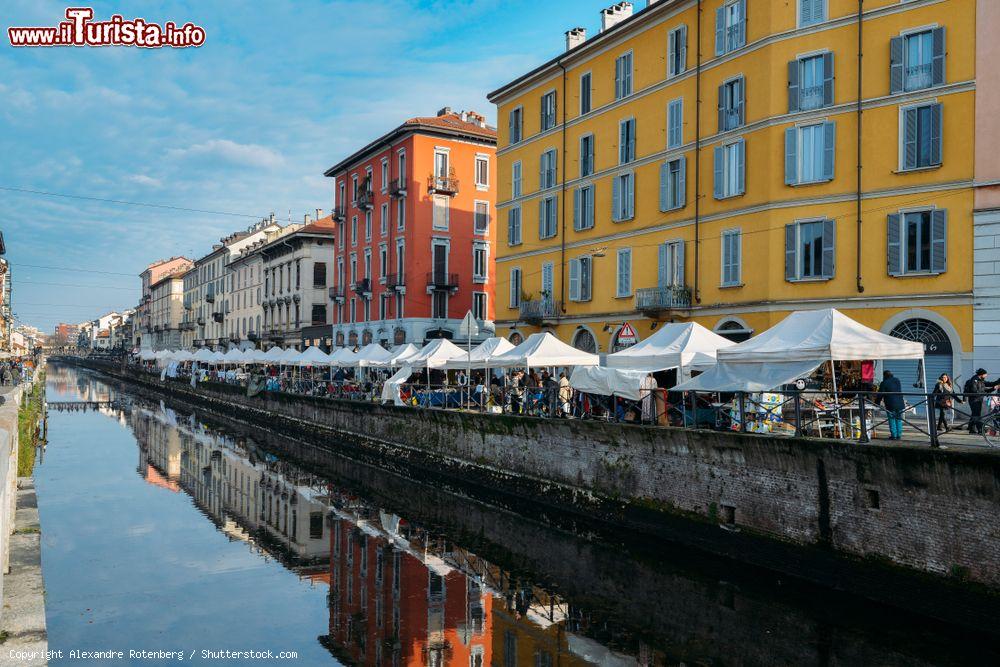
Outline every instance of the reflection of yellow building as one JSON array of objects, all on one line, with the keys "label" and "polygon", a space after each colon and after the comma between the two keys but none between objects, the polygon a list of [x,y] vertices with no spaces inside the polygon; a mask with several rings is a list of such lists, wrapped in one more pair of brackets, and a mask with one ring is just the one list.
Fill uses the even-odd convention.
[{"label": "reflection of yellow building", "polygon": [[[544,328],[579,347],[611,352],[633,341],[616,340],[623,321],[632,324],[639,340],[651,334],[659,321],[693,320],[736,339],[765,330],[796,309],[835,306],[870,327],[925,341],[937,356],[928,367],[957,372],[973,362],[973,218],[1000,204],[998,159],[974,155],[987,110],[978,101],[998,86],[977,76],[977,61],[1000,18],[991,0],[866,0],[861,23],[856,0],[791,0],[782,3],[739,0],[662,0],[633,15],[630,3],[620,3],[602,12],[603,31],[587,40],[580,28],[567,33],[567,52],[490,94],[499,109],[499,215],[509,233],[497,243],[497,315],[500,332],[524,335]],[[990,343],[977,324],[976,348]],[[858,191],[859,145],[862,186]]]}]

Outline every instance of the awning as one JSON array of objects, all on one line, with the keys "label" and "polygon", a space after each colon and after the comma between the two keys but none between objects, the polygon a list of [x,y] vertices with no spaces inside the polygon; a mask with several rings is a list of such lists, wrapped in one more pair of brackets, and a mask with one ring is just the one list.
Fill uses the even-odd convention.
[{"label": "awning", "polygon": [[734,343],[696,323],[669,323],[662,326],[655,334],[635,345],[606,357],[605,365],[609,367],[635,370],[658,371],[679,368],[699,370],[715,366],[717,350],[732,347]]},{"label": "awning", "polygon": [[644,378],[649,374],[645,371],[638,371],[592,366],[583,366],[574,369],[570,378],[570,384],[573,389],[586,393],[608,396],[617,396],[638,401],[641,397],[641,385]]}]

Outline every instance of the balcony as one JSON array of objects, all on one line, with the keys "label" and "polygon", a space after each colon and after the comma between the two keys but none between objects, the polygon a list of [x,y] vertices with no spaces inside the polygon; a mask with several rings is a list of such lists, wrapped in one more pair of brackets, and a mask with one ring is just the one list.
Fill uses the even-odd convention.
[{"label": "balcony", "polygon": [[452,174],[448,176],[432,175],[428,177],[428,192],[432,195],[444,195],[453,197],[457,195],[459,190],[459,180]]},{"label": "balcony", "polygon": [[198,317],[197,320],[197,325],[200,326],[205,326],[207,320],[203,317]]},{"label": "balcony", "polygon": [[330,299],[338,303],[343,303],[345,298],[345,289],[341,286],[335,287],[329,287],[329,295]]},{"label": "balcony", "polygon": [[217,323],[222,323],[224,320],[224,314],[221,312],[216,312],[212,314],[213,320],[213,321]]},{"label": "balcony", "polygon": [[650,316],[659,316],[665,313],[676,310],[689,309],[691,305],[691,290],[687,286],[679,285],[662,287],[637,289],[635,295],[635,307],[645,315]]},{"label": "balcony", "polygon": [[154,332],[160,332],[161,330],[161,326],[157,324],[153,328]]},{"label": "balcony", "polygon": [[389,193],[391,197],[396,198],[406,197],[407,191],[407,182],[405,177],[398,177],[390,182],[389,187]]},{"label": "balcony", "polygon": [[214,290],[208,290],[205,295],[205,301],[208,303],[215,303],[215,294]]},{"label": "balcony", "polygon": [[333,221],[340,223],[346,221],[346,214],[345,207],[342,205],[338,206],[335,206],[332,211],[332,217]]},{"label": "balcony", "polygon": [[247,333],[247,338],[249,341],[253,341],[255,342],[259,340],[259,336],[258,335],[255,331],[252,330]]},{"label": "balcony", "polygon": [[372,294],[371,280],[366,278],[358,280],[353,284],[352,288],[355,293],[364,298],[370,298]]},{"label": "balcony", "polygon": [[401,293],[405,293],[405,275],[401,273],[387,274],[386,281],[386,289],[392,291],[396,291]]},{"label": "balcony", "polygon": [[427,285],[428,291],[457,291],[459,284],[459,278],[457,273],[448,273],[437,271],[427,273]]},{"label": "balcony", "polygon": [[356,204],[359,209],[364,210],[372,210],[374,207],[374,196],[372,191],[363,190],[359,192]]},{"label": "balcony", "polygon": [[561,302],[548,298],[540,298],[542,299],[522,300],[519,306],[519,319],[529,324],[541,324],[547,322],[553,321],[561,311]]}]

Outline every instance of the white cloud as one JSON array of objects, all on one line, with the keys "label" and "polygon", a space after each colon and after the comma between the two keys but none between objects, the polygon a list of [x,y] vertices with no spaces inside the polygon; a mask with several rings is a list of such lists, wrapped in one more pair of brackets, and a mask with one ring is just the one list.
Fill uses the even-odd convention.
[{"label": "white cloud", "polygon": [[162,182],[158,179],[142,174],[127,176],[126,180],[145,186],[158,188],[162,186]]},{"label": "white cloud", "polygon": [[284,158],[276,152],[264,146],[253,144],[242,144],[226,139],[213,139],[205,142],[193,145],[185,149],[172,149],[167,153],[175,158],[182,159],[195,157],[213,159],[237,165],[270,168],[281,166],[284,162]]}]

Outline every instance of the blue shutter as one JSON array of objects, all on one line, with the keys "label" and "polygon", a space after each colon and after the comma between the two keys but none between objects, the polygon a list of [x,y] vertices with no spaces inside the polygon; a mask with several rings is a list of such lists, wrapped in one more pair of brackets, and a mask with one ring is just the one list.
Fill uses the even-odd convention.
[{"label": "blue shutter", "polygon": [[716,199],[721,199],[725,197],[724,182],[724,148],[721,146],[716,146],[714,150],[714,195]]},{"label": "blue shutter", "polygon": [[735,106],[737,119],[737,126],[741,127],[746,123],[745,112],[745,79],[741,76],[736,83],[736,88],[737,94]]},{"label": "blue shutter", "polygon": [[577,259],[569,259],[569,298],[573,301],[580,301],[580,261]]},{"label": "blue shutter", "polygon": [[723,132],[727,130],[726,113],[727,106],[726,95],[726,88],[725,84],[719,85],[718,94],[718,131]]},{"label": "blue shutter", "polygon": [[830,106],[834,104],[834,53],[826,53],[822,55],[824,75],[823,84],[823,102],[824,106]]},{"label": "blue shutter", "polygon": [[726,53],[726,46],[725,39],[726,35],[725,24],[725,8],[724,6],[717,9],[716,14],[715,41],[715,52],[718,57]]},{"label": "blue shutter", "polygon": [[581,205],[581,188],[577,188],[574,192],[573,226],[575,230],[579,231],[581,228],[582,214]]},{"label": "blue shutter", "polygon": [[747,4],[746,0],[739,0],[739,16],[738,41],[736,45],[737,49],[746,45],[747,21]]},{"label": "blue shutter", "polygon": [[676,242],[677,254],[676,285],[681,286],[685,285],[685,242],[682,240]]},{"label": "blue shutter", "polygon": [[785,185],[794,185],[798,183],[798,128],[794,126],[786,129],[785,134]]},{"label": "blue shutter", "polygon": [[539,215],[538,219],[539,233],[539,238],[542,239],[546,238],[546,226],[545,222],[546,202],[545,198],[544,199],[539,200]]},{"label": "blue shutter", "polygon": [[686,69],[687,37],[687,30],[686,25],[682,25],[677,32],[677,38],[680,42],[679,51],[679,61],[676,73],[677,74],[683,73]]},{"label": "blue shutter", "polygon": [[788,110],[790,114],[800,110],[800,101],[799,97],[800,81],[800,60],[793,60],[788,63]]},{"label": "blue shutter", "polygon": [[660,210],[665,211],[669,210],[669,195],[668,191],[669,171],[669,162],[665,162],[661,164],[660,171]]},{"label": "blue shutter", "polygon": [[628,130],[628,155],[629,161],[635,160],[637,157],[636,147],[637,127],[637,121],[633,118],[627,122]]},{"label": "blue shutter", "polygon": [[627,121],[620,121],[619,128],[619,164],[624,164],[628,161],[627,158]]},{"label": "blue shutter", "polygon": [[835,123],[831,121],[824,122],[823,133],[824,140],[823,163],[823,176],[824,180],[833,180],[835,173],[836,128]]},{"label": "blue shutter", "polygon": [[669,254],[668,256],[669,245],[665,243],[661,243],[658,247],[658,281],[657,286],[662,289],[669,285],[669,270],[668,264]]},{"label": "blue shutter", "polygon": [[509,112],[509,122],[508,139],[509,143],[516,143],[515,134],[515,130],[514,111]]},{"label": "blue shutter", "polygon": [[905,109],[903,116],[903,131],[904,135],[903,144],[903,169],[914,169],[917,165],[917,144],[918,138],[917,133],[919,109],[915,108]]},{"label": "blue shutter", "polygon": [[681,157],[679,160],[679,172],[677,184],[678,191],[676,197],[677,207],[682,209],[686,204],[686,157]]},{"label": "blue shutter", "polygon": [[942,106],[939,102],[938,104],[933,104],[930,110],[930,144],[931,150],[930,159],[932,165],[942,165],[943,149]]},{"label": "blue shutter", "polygon": [[508,244],[513,246],[515,237],[514,234],[514,220],[515,208],[508,209]]},{"label": "blue shutter", "polygon": [[745,140],[740,139],[738,143],[738,155],[737,176],[738,180],[737,191],[738,194],[745,194],[745,161],[746,147]]},{"label": "blue shutter", "polygon": [[902,215],[898,214],[890,214],[887,218],[887,271],[890,276],[898,276],[903,274],[902,259],[901,232]]},{"label": "blue shutter", "polygon": [[612,218],[613,221],[620,221],[622,218],[620,214],[621,208],[621,200],[622,196],[621,189],[621,180],[617,175],[613,179],[613,196],[612,205],[613,209]]},{"label": "blue shutter", "polygon": [[902,37],[895,37],[890,39],[890,93],[898,93],[903,91],[904,85],[903,56],[903,51],[904,45]]},{"label": "blue shutter", "polygon": [[543,152],[540,157],[539,168],[540,168],[539,175],[539,189],[546,189],[546,175],[547,169],[546,167],[548,159],[548,152]]},{"label": "blue shutter", "polygon": [[785,224],[785,281],[793,281],[797,279],[796,256],[796,224]]},{"label": "blue shutter", "polygon": [[675,76],[678,72],[677,64],[675,58],[676,48],[676,44],[678,36],[678,31],[673,30],[668,33],[668,76]]},{"label": "blue shutter", "polygon": [[932,66],[932,85],[941,85],[945,83],[945,58],[946,54],[945,35],[945,27],[937,27],[932,32],[933,49]]},{"label": "blue shutter", "polygon": [[634,219],[635,187],[635,175],[633,172],[628,179],[629,186],[626,193],[626,203],[627,219]]},{"label": "blue shutter", "polygon": [[822,276],[825,278],[833,278],[835,274],[835,267],[836,225],[835,220],[825,220],[823,224],[822,253]]},{"label": "blue shutter", "polygon": [[615,98],[619,100],[622,96],[622,61],[620,57],[615,60]]},{"label": "blue shutter", "polygon": [[932,210],[931,249],[931,271],[937,274],[944,273],[947,269],[947,210],[941,209]]}]

